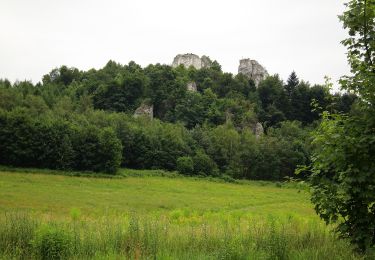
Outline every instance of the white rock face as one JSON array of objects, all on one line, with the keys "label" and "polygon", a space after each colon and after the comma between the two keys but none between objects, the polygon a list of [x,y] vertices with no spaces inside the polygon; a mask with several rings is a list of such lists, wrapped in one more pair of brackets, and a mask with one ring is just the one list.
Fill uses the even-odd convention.
[{"label": "white rock face", "polygon": [[197,87],[195,82],[189,82],[187,85],[187,90],[193,92],[197,92]]},{"label": "white rock face", "polygon": [[152,119],[153,117],[153,105],[152,105],[143,104],[140,106],[135,110],[134,117],[144,116],[148,117]]},{"label": "white rock face", "polygon": [[192,66],[197,69],[205,68],[210,66],[211,64],[211,62],[207,56],[202,56],[201,58],[197,55],[191,53],[189,54],[180,54],[175,57],[172,64],[172,67],[177,67],[182,64],[183,65],[187,68],[188,68],[191,66]]},{"label": "white rock face", "polygon": [[241,61],[240,59],[240,64],[238,69],[238,73],[240,73],[246,76],[254,81],[256,86],[258,86],[261,80],[262,81],[263,80],[269,75],[266,69],[255,60],[247,59],[242,59]]},{"label": "white rock face", "polygon": [[259,123],[256,123],[253,129],[253,131],[256,137],[256,139],[260,138],[260,136],[264,134],[264,129],[261,123],[257,122]]}]

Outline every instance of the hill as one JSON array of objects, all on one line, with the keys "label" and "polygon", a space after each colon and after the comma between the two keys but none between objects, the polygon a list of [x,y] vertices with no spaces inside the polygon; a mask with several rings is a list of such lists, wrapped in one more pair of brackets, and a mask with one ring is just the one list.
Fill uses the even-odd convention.
[{"label": "hill", "polygon": [[[191,55],[180,56],[173,66],[153,64],[143,68],[134,62],[123,65],[110,60],[103,68],[84,71],[64,66],[54,69],[43,77],[43,81],[36,84],[29,82],[16,82],[12,84],[6,80],[0,80],[0,164],[13,166],[114,173],[121,167],[140,169],[160,169],[179,172],[187,175],[226,176],[237,179],[282,180],[287,176],[293,176],[296,166],[309,163],[311,151],[309,132],[314,130],[323,110],[347,112],[356,97],[350,94],[331,94],[328,85],[314,85],[299,79],[294,71],[285,83],[277,74],[269,76],[265,69],[255,61],[247,59],[241,61],[239,75],[234,75],[222,71],[219,63],[205,56],[201,58]],[[211,66],[196,66],[200,62]]]}]

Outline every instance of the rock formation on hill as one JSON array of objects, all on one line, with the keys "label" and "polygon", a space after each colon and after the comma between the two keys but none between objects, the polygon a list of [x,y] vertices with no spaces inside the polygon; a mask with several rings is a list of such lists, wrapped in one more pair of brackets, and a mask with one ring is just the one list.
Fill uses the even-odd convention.
[{"label": "rock formation on hill", "polygon": [[259,122],[258,122],[254,125],[253,130],[253,132],[258,140],[259,137],[260,139],[260,136],[264,134],[264,129],[261,123]]},{"label": "rock formation on hill", "polygon": [[248,77],[248,78],[253,80],[256,86],[258,86],[261,80],[262,81],[263,80],[269,75],[266,69],[255,60],[247,59],[240,59],[240,64],[238,69],[238,73],[240,73]]},{"label": "rock formation on hill", "polygon": [[187,68],[191,66],[192,66],[197,69],[199,69],[209,67],[211,66],[211,60],[206,56],[198,57],[200,56],[190,53],[188,54],[178,54],[174,59],[172,65],[172,67],[176,67],[182,64],[183,65]]},{"label": "rock formation on hill", "polygon": [[150,105],[146,103],[143,103],[136,109],[134,113],[134,117],[136,117],[143,116],[148,117],[152,119],[153,117],[153,105]]},{"label": "rock formation on hill", "polygon": [[186,85],[188,91],[195,92],[197,92],[197,86],[195,82],[194,81],[192,82],[187,83],[187,87]]}]

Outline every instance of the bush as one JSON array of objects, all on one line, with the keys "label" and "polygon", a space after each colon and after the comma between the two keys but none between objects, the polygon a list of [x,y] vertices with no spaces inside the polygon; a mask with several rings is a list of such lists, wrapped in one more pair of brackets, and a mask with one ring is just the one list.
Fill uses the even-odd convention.
[{"label": "bush", "polygon": [[55,226],[51,226],[47,225],[48,226],[42,226],[36,233],[35,239],[31,241],[33,246],[34,251],[37,255],[37,258],[49,260],[54,259],[66,259],[69,255],[72,242],[71,236],[67,233],[61,229],[60,229]]},{"label": "bush", "polygon": [[177,171],[181,172],[180,173],[189,175],[193,174],[194,170],[194,164],[192,158],[188,156],[182,156],[184,157],[179,157],[177,160]]},{"label": "bush", "polygon": [[199,150],[193,158],[194,168],[194,173],[200,175],[217,175],[218,173],[217,165],[216,164],[204,151],[200,150]]},{"label": "bush", "polygon": [[121,163],[122,157],[122,145],[120,141],[116,136],[112,128],[106,128],[100,132],[99,137],[100,152],[101,156],[100,156],[102,168],[104,172],[111,173],[115,173],[119,167]]}]

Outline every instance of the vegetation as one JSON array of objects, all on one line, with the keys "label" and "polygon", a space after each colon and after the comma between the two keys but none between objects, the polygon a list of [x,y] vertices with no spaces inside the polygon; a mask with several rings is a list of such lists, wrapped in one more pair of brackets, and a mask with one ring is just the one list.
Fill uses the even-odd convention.
[{"label": "vegetation", "polygon": [[309,196],[302,185],[299,190],[292,184],[277,185],[269,182],[254,182],[244,181],[239,184],[222,183],[208,180],[179,177],[168,178],[155,176],[163,173],[159,171],[145,171],[121,170],[121,175],[131,175],[138,174],[138,177],[113,178],[109,179],[40,174],[35,170],[30,170],[31,174],[18,170],[14,172],[2,171],[0,175],[0,259],[18,258],[47,259],[85,259],[89,258],[102,259],[128,258],[135,259],[274,259],[363,259],[352,252],[346,241],[337,241],[335,237],[315,215],[309,202]]},{"label": "vegetation", "polygon": [[[177,68],[158,64],[142,68],[134,62],[124,65],[110,61],[103,69],[82,71],[64,66],[53,70],[43,77],[43,82],[35,85],[29,82],[16,82],[12,84],[6,80],[0,80],[0,164],[13,166],[115,173],[120,166],[139,169],[150,169],[179,170],[190,175],[224,175],[235,178],[270,180],[280,180],[287,176],[292,176],[297,165],[309,163],[310,149],[308,135],[319,115],[319,111],[312,111],[311,102],[313,101],[324,109],[347,111],[356,97],[352,95],[331,95],[325,86],[311,85],[301,80],[293,72],[286,85],[277,75],[267,78],[256,89],[253,82],[242,76],[222,72],[219,65],[198,70],[181,66]],[[141,104],[153,104],[155,119],[151,120],[146,117],[133,118],[134,111]],[[267,134],[256,140],[254,130],[257,122],[262,122]],[[198,92],[187,91],[186,84],[192,81],[197,83]]]},{"label": "vegetation", "polygon": [[347,5],[348,9],[340,18],[349,32],[350,37],[342,42],[348,49],[348,60],[352,69],[353,76],[345,77],[341,80],[342,87],[358,95],[358,100],[350,113],[346,115],[325,112],[321,123],[314,135],[314,144],[316,148],[313,153],[311,171],[312,201],[314,202],[317,213],[328,223],[338,223],[337,230],[342,237],[347,237],[363,252],[375,246],[375,152],[374,148],[375,136],[375,119],[374,115],[375,95],[375,48],[374,44],[375,28],[375,2],[371,0],[351,0]]}]

